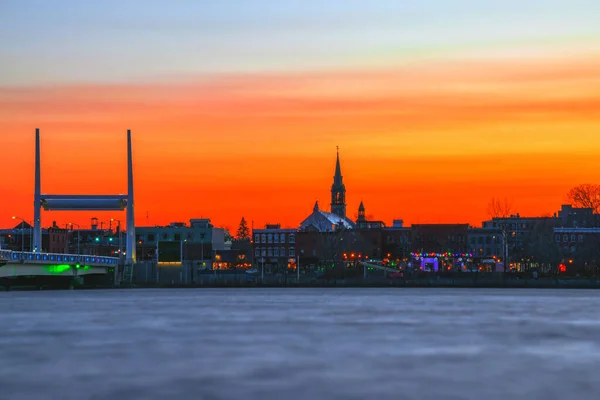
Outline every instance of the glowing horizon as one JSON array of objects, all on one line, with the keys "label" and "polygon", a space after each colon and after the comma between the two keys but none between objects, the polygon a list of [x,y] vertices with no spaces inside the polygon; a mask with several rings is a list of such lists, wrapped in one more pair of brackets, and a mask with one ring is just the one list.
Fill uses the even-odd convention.
[{"label": "glowing horizon", "polygon": [[[165,11],[157,2],[139,3],[134,0],[113,10],[66,1],[53,9],[42,2],[36,10],[15,2],[0,17],[6,33],[15,38],[0,54],[9,61],[0,75],[0,133],[5,169],[0,187],[0,226],[12,226],[11,215],[32,216],[34,130],[42,130],[42,193],[126,193],[126,129],[132,129],[137,225],[160,225],[202,217],[234,231],[242,216],[257,226],[278,222],[291,227],[298,226],[318,199],[322,209],[329,209],[329,190],[334,176],[335,146],[339,145],[349,213],[352,219],[362,198],[369,214],[391,225],[392,219],[402,219],[407,223],[479,223],[487,218],[486,207],[492,197],[509,199],[523,216],[556,213],[570,187],[587,182],[600,182],[600,134],[600,25],[593,22],[595,2],[532,1],[523,11],[515,0],[500,8],[469,1],[428,0],[426,5],[401,5],[385,0],[369,6],[357,1],[333,2],[319,9],[316,2],[289,2],[269,8],[263,0],[252,0],[233,11],[215,4],[200,12],[192,2],[181,1]],[[90,218],[126,220],[124,214],[42,212],[44,227],[56,220],[89,226]],[[37,32],[47,32],[47,37],[30,36],[19,24],[26,10]],[[81,37],[65,37],[70,30],[81,30]],[[218,37],[222,47],[206,44]],[[194,16],[207,24],[196,26]],[[31,62],[40,54],[44,63]],[[44,20],[44,12],[57,17]],[[197,45],[200,54],[188,52]],[[506,34],[506,21],[513,21]]]}]

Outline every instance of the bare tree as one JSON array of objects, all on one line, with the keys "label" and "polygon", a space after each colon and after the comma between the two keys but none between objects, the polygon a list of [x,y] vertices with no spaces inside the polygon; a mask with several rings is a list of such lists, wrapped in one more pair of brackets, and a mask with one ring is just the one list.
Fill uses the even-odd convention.
[{"label": "bare tree", "polygon": [[523,237],[520,246],[517,242],[517,248],[512,248],[514,260],[525,259],[541,265],[543,271],[551,271],[555,272],[559,262],[565,257],[565,250],[558,245],[555,239],[554,228],[557,224],[552,218],[538,220],[529,232]]},{"label": "bare tree", "polygon": [[492,198],[489,204],[487,209],[488,213],[491,218],[508,218],[513,212],[513,206],[511,202],[506,198],[502,201],[500,199]]},{"label": "bare tree", "polygon": [[591,208],[595,214],[600,214],[600,185],[594,184],[581,184],[575,187],[574,187],[567,193],[567,197],[571,204],[575,207],[587,208]]},{"label": "bare tree", "polygon": [[338,229],[332,232],[321,232],[317,233],[318,236],[316,249],[318,257],[323,265],[335,265],[340,262],[342,254],[344,250],[344,237],[347,230],[343,229]]}]

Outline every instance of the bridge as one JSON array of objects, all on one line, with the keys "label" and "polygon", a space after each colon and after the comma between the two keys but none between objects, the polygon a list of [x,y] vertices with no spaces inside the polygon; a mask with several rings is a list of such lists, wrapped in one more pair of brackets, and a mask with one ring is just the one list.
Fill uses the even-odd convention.
[{"label": "bridge", "polygon": [[360,261],[359,260],[359,264],[365,267],[365,277],[366,275],[366,268],[370,268],[383,271],[387,273],[397,273],[402,272],[401,270],[394,268],[386,267],[382,265]]},{"label": "bridge", "polygon": [[[136,248],[134,218],[134,196],[131,130],[127,130],[127,170],[128,190],[126,194],[106,195],[58,194],[44,194],[41,190],[41,154],[40,129],[35,130],[35,162],[33,235],[32,252],[0,250],[0,278],[11,278],[38,276],[60,276],[67,277],[72,276],[106,274],[109,268],[115,268],[115,283],[119,283],[117,277],[121,277],[126,282],[132,280],[133,270],[136,260]],[[46,253],[42,247],[42,233],[41,210],[50,211],[126,211],[126,246],[125,257],[122,261],[116,257],[104,257],[76,254]]]},{"label": "bridge", "polygon": [[119,264],[119,257],[105,257],[85,255],[32,252],[25,252],[6,250],[0,250],[0,278],[10,278],[32,276],[78,276],[96,274],[106,274],[109,268],[117,268]]}]

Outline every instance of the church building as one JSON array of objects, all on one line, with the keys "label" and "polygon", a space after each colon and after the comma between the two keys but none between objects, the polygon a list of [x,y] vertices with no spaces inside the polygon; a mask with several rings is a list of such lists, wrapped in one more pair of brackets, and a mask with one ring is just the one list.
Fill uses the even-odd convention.
[{"label": "church building", "polygon": [[331,190],[331,197],[330,212],[319,209],[318,200],[313,207],[313,212],[300,224],[300,231],[331,232],[343,227],[345,229],[354,229],[355,223],[346,216],[346,191],[341,172],[340,159],[338,150],[337,155],[335,173]]}]

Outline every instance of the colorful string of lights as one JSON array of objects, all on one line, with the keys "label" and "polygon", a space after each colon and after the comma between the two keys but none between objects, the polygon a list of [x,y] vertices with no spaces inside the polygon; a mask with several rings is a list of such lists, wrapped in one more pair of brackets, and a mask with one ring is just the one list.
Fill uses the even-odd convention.
[{"label": "colorful string of lights", "polygon": [[448,252],[444,253],[411,253],[411,256],[415,258],[428,257],[435,258],[433,257],[442,258],[468,258],[473,257],[473,253],[453,253]]}]

